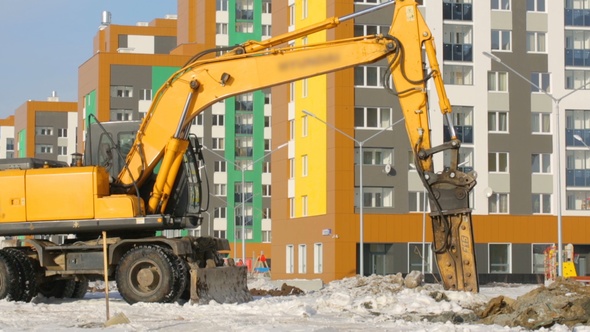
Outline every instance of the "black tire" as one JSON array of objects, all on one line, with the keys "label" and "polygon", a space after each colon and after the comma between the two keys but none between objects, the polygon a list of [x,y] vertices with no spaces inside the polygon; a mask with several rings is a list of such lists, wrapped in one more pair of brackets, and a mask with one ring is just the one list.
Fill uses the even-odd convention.
[{"label": "black tire", "polygon": [[71,279],[54,279],[52,280],[47,280],[43,282],[39,285],[39,293],[48,298],[70,298],[74,292],[75,284],[75,280]]},{"label": "black tire", "polygon": [[173,258],[167,254],[166,249],[156,246],[146,245],[144,246],[139,246],[128,251],[121,259],[117,267],[116,274],[116,281],[119,292],[124,300],[131,304],[139,302],[151,302],[168,303],[174,301],[177,294],[175,278],[176,264]]},{"label": "black tire", "polygon": [[174,283],[174,293],[171,297],[168,302],[172,303],[177,301],[183,294],[187,287],[188,281],[187,277],[188,269],[188,265],[182,258],[175,254],[172,250],[168,249],[163,249],[166,254],[168,255],[170,260],[174,262],[174,271],[173,275]]},{"label": "black tire", "polygon": [[14,278],[18,274],[16,265],[10,257],[5,251],[0,250],[0,299],[14,300],[19,287],[18,278]]},{"label": "black tire", "polygon": [[7,261],[9,261],[12,266],[12,282],[14,282],[16,286],[12,290],[10,298],[13,301],[19,301],[23,298],[24,292],[23,287],[25,283],[25,274],[21,265],[13,255],[6,248],[1,250],[0,251],[5,257]]},{"label": "black tire", "polygon": [[76,281],[75,282],[75,286],[73,291],[72,298],[79,299],[80,299],[84,298],[85,294],[86,294],[88,289],[89,283],[87,278],[83,276],[78,276],[78,280]]},{"label": "black tire", "polygon": [[21,293],[21,297],[14,300],[19,301],[29,302],[37,295],[38,291],[35,271],[35,267],[32,260],[21,250],[13,248],[6,248],[2,250],[4,250],[10,255],[18,267],[16,268],[20,271],[21,277],[20,283]]}]

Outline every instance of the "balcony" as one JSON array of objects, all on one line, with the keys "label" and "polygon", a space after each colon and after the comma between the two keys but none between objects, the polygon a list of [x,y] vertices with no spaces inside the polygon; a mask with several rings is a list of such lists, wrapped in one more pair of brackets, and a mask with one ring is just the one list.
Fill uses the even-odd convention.
[{"label": "balcony", "polygon": [[[455,126],[455,131],[458,139],[463,143],[472,144],[473,142],[473,126]],[[444,141],[446,142],[450,140],[451,139],[449,130],[448,126],[444,126]]]},{"label": "balcony", "polygon": [[238,134],[243,134],[252,135],[253,133],[253,125],[251,124],[236,124],[235,127],[235,133]]},{"label": "balcony", "polygon": [[566,7],[564,16],[565,26],[580,26],[585,27],[590,26],[590,9],[567,9]]},{"label": "balcony", "polygon": [[[253,216],[245,216],[244,221],[244,225],[247,226],[252,226],[253,224]],[[238,215],[236,215],[235,218],[235,225],[237,226],[241,226],[243,221],[242,220],[242,216]]]},{"label": "balcony", "polygon": [[443,20],[468,21],[472,21],[472,4],[463,4],[443,3]]},{"label": "balcony", "polygon": [[590,145],[590,129],[566,129],[566,146],[569,147],[580,147],[584,148],[585,146],[583,143],[578,140],[574,138],[574,135],[578,135],[587,145]]},{"label": "balcony", "polygon": [[445,43],[443,46],[443,59],[450,61],[456,61],[471,62],[473,61],[472,54],[472,48],[473,48],[472,44],[453,44]]},{"label": "balcony", "polygon": [[566,169],[566,185],[569,187],[590,187],[590,170],[585,169],[581,170],[577,169]]},{"label": "balcony", "polygon": [[565,62],[566,66],[590,67],[590,50],[567,49],[565,49]]}]

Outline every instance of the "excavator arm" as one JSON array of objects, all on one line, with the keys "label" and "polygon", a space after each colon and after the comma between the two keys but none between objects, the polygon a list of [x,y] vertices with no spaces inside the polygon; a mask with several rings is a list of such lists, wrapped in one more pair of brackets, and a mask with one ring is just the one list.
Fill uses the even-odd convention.
[{"label": "excavator arm", "polygon": [[[478,292],[478,287],[468,195],[475,183],[474,175],[457,171],[458,150],[461,142],[451,133],[452,140],[439,147],[431,148],[426,81],[432,78],[440,101],[441,110],[452,129],[450,104],[446,95],[435,53],[433,38],[414,0],[396,0],[390,34],[365,36],[297,47],[283,45],[290,40],[335,27],[342,22],[358,15],[329,19],[323,22],[260,42],[246,42],[221,57],[203,60],[194,59],[172,76],[157,93],[139,130],[135,141],[116,183],[132,193],[136,185],[141,186],[152,174],[156,164],[161,163],[147,208],[149,213],[162,213],[165,208],[185,151],[188,145],[187,139],[192,120],[212,104],[229,97],[301,79],[373,62],[387,58],[394,87],[389,87],[399,100],[405,120],[408,134],[415,156],[415,164],[429,195],[431,203],[434,244],[439,269],[445,288]],[[441,172],[434,173],[432,163],[433,153],[451,150],[453,162]],[[394,3],[393,1],[368,10],[372,11]],[[427,59],[423,56],[424,49]]]}]

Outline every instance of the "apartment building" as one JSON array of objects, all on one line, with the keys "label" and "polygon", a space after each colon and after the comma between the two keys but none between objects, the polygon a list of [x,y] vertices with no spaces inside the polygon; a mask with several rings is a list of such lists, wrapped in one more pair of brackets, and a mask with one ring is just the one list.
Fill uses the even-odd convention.
[{"label": "apartment building", "polygon": [[71,154],[76,152],[76,140],[77,102],[62,102],[54,91],[47,101],[27,101],[16,109],[13,120],[13,147],[12,157],[19,158],[23,157],[46,159],[71,163]]},{"label": "apartment building", "polygon": [[[588,272],[590,216],[586,210],[589,194],[589,111],[585,101],[589,95],[587,46],[590,6],[588,1],[508,0],[477,1],[467,0],[425,1],[420,9],[434,35],[447,92],[453,107],[454,126],[462,142],[459,165],[466,171],[477,170],[478,182],[471,195],[478,269],[482,281],[499,280],[515,281],[538,280],[544,272],[544,251],[562,237],[563,244],[573,244],[575,262],[581,275]],[[274,256],[286,258],[273,262],[273,278],[320,278],[327,281],[357,274],[362,270],[365,275],[396,273],[422,269],[423,260],[425,272],[436,272],[431,245],[432,238],[429,217],[424,232],[424,189],[412,165],[406,130],[394,124],[402,116],[396,99],[382,88],[382,74],[387,64],[380,62],[273,88],[273,141],[289,141],[289,151],[273,154],[273,236],[272,251]],[[383,1],[372,0],[338,1],[274,0],[273,5],[273,34],[287,32],[333,16],[340,16],[371,7]],[[297,44],[328,41],[361,34],[383,33],[389,30],[392,11],[390,7],[342,24],[336,29],[293,41]],[[437,108],[438,100],[433,86],[429,86],[433,146],[448,139],[446,124]],[[434,157],[435,167],[441,167],[450,158],[443,153]],[[360,142],[363,146],[364,167],[359,166]],[[362,168],[364,185],[363,194],[359,190]],[[389,175],[384,172],[384,165],[391,165]],[[364,237],[360,238],[362,217]],[[360,215],[361,200],[365,212]]]},{"label": "apartment building", "polygon": [[14,155],[14,116],[12,115],[4,119],[0,119],[0,158],[12,158]]}]

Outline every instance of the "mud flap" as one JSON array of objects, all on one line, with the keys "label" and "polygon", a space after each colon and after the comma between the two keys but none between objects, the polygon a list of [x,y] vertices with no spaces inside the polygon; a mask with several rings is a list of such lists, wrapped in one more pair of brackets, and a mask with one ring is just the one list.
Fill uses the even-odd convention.
[{"label": "mud flap", "polygon": [[228,266],[200,268],[195,263],[189,263],[190,267],[190,299],[192,304],[208,304],[211,300],[221,303],[243,303],[251,301],[253,299],[247,286],[247,266]]}]

